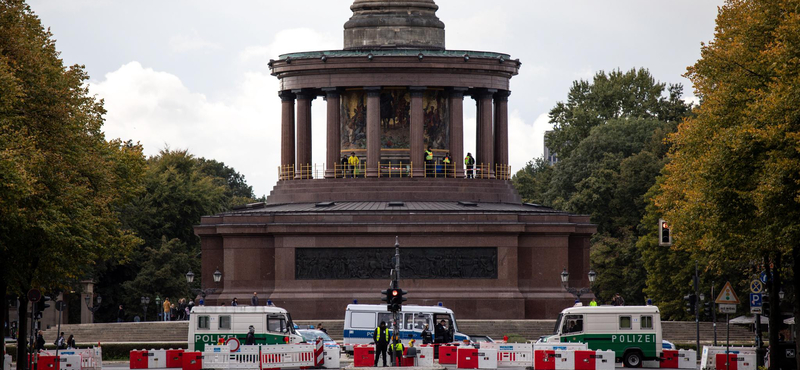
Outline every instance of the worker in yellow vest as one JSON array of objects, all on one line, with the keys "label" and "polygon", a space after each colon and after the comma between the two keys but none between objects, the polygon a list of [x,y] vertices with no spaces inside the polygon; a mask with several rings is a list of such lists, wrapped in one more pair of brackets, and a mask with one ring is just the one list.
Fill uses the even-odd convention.
[{"label": "worker in yellow vest", "polygon": [[403,365],[402,364],[402,359],[404,352],[404,347],[402,343],[397,336],[393,336],[393,344],[392,348],[395,360],[394,364],[398,367]]},{"label": "worker in yellow vest", "polygon": [[453,165],[451,165],[452,161],[450,157],[450,153],[448,152],[447,152],[442,160],[444,169],[445,176],[449,175],[447,174],[452,174],[452,177],[455,177],[455,170]]},{"label": "worker in yellow vest", "polygon": [[355,152],[352,152],[350,157],[348,160],[349,168],[354,178],[357,177],[358,171],[358,169],[360,165],[360,159],[356,156]]},{"label": "worker in yellow vest", "polygon": [[427,176],[432,175],[435,170],[434,163],[434,158],[432,150],[433,149],[429,146],[425,153],[426,175]]},{"label": "worker in yellow vest", "polygon": [[473,169],[475,164],[475,160],[471,155],[471,153],[467,153],[467,155],[464,160],[464,163],[467,170],[466,177],[469,178],[474,178]]},{"label": "worker in yellow vest", "polygon": [[381,321],[380,326],[375,329],[373,338],[375,343],[375,362],[374,367],[377,367],[379,358],[382,354],[383,357],[383,366],[386,367],[387,359],[387,351],[389,344],[389,332],[385,321]]}]

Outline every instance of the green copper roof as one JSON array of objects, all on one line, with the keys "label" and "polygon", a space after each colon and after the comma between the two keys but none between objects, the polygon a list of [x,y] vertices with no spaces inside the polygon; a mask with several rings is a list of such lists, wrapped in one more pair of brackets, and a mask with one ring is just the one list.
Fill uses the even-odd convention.
[{"label": "green copper roof", "polygon": [[371,53],[374,56],[416,56],[421,53],[425,56],[450,57],[462,57],[466,54],[471,57],[484,58],[503,58],[510,61],[510,55],[501,53],[477,51],[451,50],[433,50],[411,49],[387,49],[383,50],[342,50],[320,51],[291,53],[280,55],[279,59],[283,60],[288,58],[295,59],[319,58],[323,56],[334,57],[357,57],[366,56]]}]

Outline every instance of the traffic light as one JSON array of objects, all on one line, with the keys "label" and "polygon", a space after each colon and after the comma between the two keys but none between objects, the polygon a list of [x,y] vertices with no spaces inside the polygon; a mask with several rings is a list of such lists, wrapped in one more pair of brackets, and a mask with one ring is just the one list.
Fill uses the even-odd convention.
[{"label": "traffic light", "polygon": [[770,306],[769,299],[763,299],[762,302],[762,314],[765,316],[769,317],[770,313]]},{"label": "traffic light", "polygon": [[381,292],[382,296],[381,300],[385,302],[387,302],[387,309],[388,311],[392,311],[392,298],[391,294],[392,290],[384,290]]},{"label": "traffic light", "polygon": [[686,311],[692,315],[694,315],[696,311],[695,312],[696,308],[697,296],[693,294],[689,294],[689,295],[684,296],[684,299],[686,307]]},{"label": "traffic light", "polygon": [[393,289],[389,291],[390,295],[389,311],[394,312],[401,311],[402,303],[408,299],[404,296],[407,292],[401,289],[397,288],[398,289]]},{"label": "traffic light", "polygon": [[704,313],[707,318],[712,318],[713,310],[713,303],[709,301],[703,303],[704,309]]},{"label": "traffic light", "polygon": [[35,305],[35,316],[34,314],[35,319],[39,320],[43,317],[42,316],[44,310],[50,307],[49,301],[52,299],[48,296],[42,296],[41,302]]},{"label": "traffic light", "polygon": [[672,244],[671,232],[669,224],[663,219],[659,219],[659,246],[671,246]]}]

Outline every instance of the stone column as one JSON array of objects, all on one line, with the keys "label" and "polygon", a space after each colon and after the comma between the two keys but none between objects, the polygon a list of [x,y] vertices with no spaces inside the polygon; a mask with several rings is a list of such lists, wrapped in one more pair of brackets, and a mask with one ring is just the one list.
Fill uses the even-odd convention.
[{"label": "stone column", "polygon": [[[494,134],[494,159],[498,166],[508,166],[509,161],[508,154],[508,98],[511,91],[503,90],[498,92],[494,96],[495,101]],[[506,167],[504,171],[508,171]]]},{"label": "stone column", "polygon": [[366,174],[367,177],[379,177],[379,167],[381,143],[380,116],[380,87],[368,87],[364,89],[367,91],[367,120],[366,124],[367,132],[367,145]]},{"label": "stone column", "polygon": [[[296,94],[297,100],[297,134],[296,138],[297,142],[296,146],[297,152],[296,164],[297,168],[295,175],[295,179],[308,179],[312,175],[311,171],[307,166],[311,165],[312,157],[312,144],[311,127],[312,123],[311,110],[312,101],[317,97],[308,90],[293,90],[292,92]],[[306,166],[303,170],[302,166]]]},{"label": "stone column", "polygon": [[449,137],[451,159],[455,164],[455,174],[456,178],[462,178],[465,176],[464,169],[464,164],[463,160],[465,156],[463,144],[463,105],[464,93],[468,90],[465,88],[453,88],[450,92],[450,139]]},{"label": "stone column", "polygon": [[425,149],[424,136],[424,122],[423,99],[425,87],[410,87],[411,100],[410,115],[410,159],[413,165],[412,177],[425,177],[425,168],[424,170],[425,161],[423,153]]},{"label": "stone column", "polygon": [[481,171],[480,176],[485,177],[494,178],[494,151],[493,146],[494,142],[493,135],[492,118],[493,114],[492,103],[493,94],[497,91],[493,89],[487,89],[478,92],[477,96],[479,107],[479,117],[477,125],[480,134],[478,141],[478,154],[477,161],[479,165],[484,166],[483,170],[489,170],[486,172]]},{"label": "stone column", "polygon": [[480,126],[481,118],[481,106],[479,96],[477,92],[472,92],[472,97],[475,101],[476,105],[476,138],[474,150],[475,154],[474,156],[476,165],[480,164],[480,160],[481,144],[480,146],[481,140],[481,124]]},{"label": "stone column", "polygon": [[281,139],[281,169],[280,180],[286,180],[291,178],[290,176],[295,164],[295,116],[294,112],[295,106],[295,95],[288,91],[281,91],[279,95],[282,101]]},{"label": "stone column", "polygon": [[[322,90],[326,93],[327,107],[327,142],[325,178],[335,178],[336,174],[336,166],[339,162],[341,154],[341,137],[340,132],[341,128],[340,123],[340,94],[338,90],[334,88],[326,88]],[[342,174],[343,169],[340,169],[339,175]]]}]

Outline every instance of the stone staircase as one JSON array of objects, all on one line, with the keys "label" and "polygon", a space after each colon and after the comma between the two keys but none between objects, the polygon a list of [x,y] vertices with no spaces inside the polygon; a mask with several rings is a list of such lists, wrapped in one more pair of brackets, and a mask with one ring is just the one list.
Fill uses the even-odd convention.
[{"label": "stone staircase", "polygon": [[[163,342],[186,342],[188,335],[188,321],[171,322],[121,323],[62,325],[61,329],[66,336],[75,335],[77,343],[105,343],[124,342],[128,343]],[[514,335],[521,336],[529,340],[535,340],[544,335],[551,335],[555,324],[555,320],[458,320],[459,331],[471,335],[486,335],[501,341],[504,335]],[[691,344],[695,342],[695,322],[662,322],[664,339],[677,344]],[[310,325],[316,326],[321,322],[334,340],[341,341],[343,337],[343,320],[298,320],[294,322],[303,329]],[[731,342],[738,344],[752,344],[754,340],[752,332],[745,326],[731,325]],[[703,322],[700,329],[701,343],[711,343],[713,339],[713,328],[711,323]],[[58,331],[54,326],[43,333],[47,344],[54,342]],[[722,343],[725,339],[725,325],[721,323],[718,326],[718,341]]]}]

